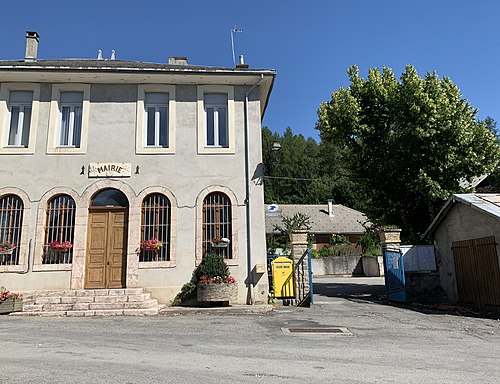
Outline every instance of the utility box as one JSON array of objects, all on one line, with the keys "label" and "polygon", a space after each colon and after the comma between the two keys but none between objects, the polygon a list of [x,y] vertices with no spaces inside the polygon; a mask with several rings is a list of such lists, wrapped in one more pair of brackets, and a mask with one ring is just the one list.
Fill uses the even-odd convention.
[{"label": "utility box", "polygon": [[286,257],[278,257],[271,262],[271,266],[273,282],[275,293],[275,298],[295,298],[294,291],[293,266],[293,261]]}]

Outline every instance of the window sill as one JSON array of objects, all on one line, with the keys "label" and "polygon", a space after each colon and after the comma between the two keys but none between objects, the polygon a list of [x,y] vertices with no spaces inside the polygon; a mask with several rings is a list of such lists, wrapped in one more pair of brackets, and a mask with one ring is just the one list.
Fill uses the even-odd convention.
[{"label": "window sill", "polygon": [[175,261],[157,261],[155,262],[139,262],[139,269],[155,269],[168,268],[172,268],[176,267],[176,265]]},{"label": "window sill", "polygon": [[81,148],[73,147],[55,147],[53,148],[49,148],[46,153],[49,155],[54,154],[84,154],[86,153],[84,149],[80,147]]},{"label": "window sill", "polygon": [[136,154],[175,154],[175,149],[171,147],[142,147],[136,149]]},{"label": "window sill", "polygon": [[72,269],[72,264],[37,264],[33,265],[33,270],[34,272],[41,271],[71,271]]},{"label": "window sill", "polygon": [[0,155],[4,154],[8,155],[9,154],[33,154],[35,153],[33,148],[20,147],[8,146],[10,147],[6,147],[0,148]]},{"label": "window sill", "polygon": [[2,265],[4,266],[0,266],[0,273],[5,273],[14,272],[18,273],[19,272],[25,272],[26,270],[26,266],[20,265]]},{"label": "window sill", "polygon": [[231,155],[235,154],[235,150],[229,147],[224,147],[208,146],[210,147],[206,147],[200,148],[198,150],[198,154],[219,154],[217,155],[223,154],[227,154]]}]

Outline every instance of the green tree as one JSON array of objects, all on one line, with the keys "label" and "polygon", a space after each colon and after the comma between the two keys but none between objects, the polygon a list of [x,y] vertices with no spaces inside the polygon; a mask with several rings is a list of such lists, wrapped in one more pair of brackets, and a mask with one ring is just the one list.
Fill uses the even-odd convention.
[{"label": "green tree", "polygon": [[[294,134],[291,128],[287,128],[283,135],[273,133],[267,128],[262,129],[262,146],[264,169],[265,202],[269,203],[288,204],[315,204],[326,203],[327,199],[332,199],[337,203],[354,207],[358,199],[355,198],[355,189],[351,179],[347,177],[348,171],[340,162],[343,158],[337,154],[338,148],[327,143],[318,144],[314,139]],[[274,141],[280,142],[281,150],[277,152],[271,149]]]},{"label": "green tree", "polygon": [[359,197],[364,203],[363,210],[373,222],[384,224],[394,224],[402,227],[404,236],[409,240],[418,240],[451,193],[461,192],[459,180],[470,180],[475,176],[491,172],[500,160],[499,142],[492,132],[491,122],[477,121],[476,111],[462,96],[457,86],[447,77],[439,78],[436,73],[427,73],[422,79],[409,64],[398,82],[391,69],[385,67],[381,70],[374,68],[369,70],[368,78],[360,78],[357,66],[352,66],[348,71],[350,86],[333,92],[331,100],[320,105],[317,125],[322,141],[336,147],[345,164],[349,164],[352,178],[359,190]]}]

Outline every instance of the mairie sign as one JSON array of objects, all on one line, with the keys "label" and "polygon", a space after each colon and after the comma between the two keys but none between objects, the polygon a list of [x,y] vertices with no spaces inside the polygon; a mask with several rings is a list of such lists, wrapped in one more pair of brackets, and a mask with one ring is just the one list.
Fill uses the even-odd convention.
[{"label": "mairie sign", "polygon": [[90,163],[88,170],[88,178],[111,177],[131,177],[131,163]]}]

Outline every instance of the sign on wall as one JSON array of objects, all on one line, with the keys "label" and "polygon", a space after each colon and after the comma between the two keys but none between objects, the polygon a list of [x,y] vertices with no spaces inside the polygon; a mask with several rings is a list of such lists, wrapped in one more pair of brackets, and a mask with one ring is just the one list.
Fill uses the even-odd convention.
[{"label": "sign on wall", "polygon": [[131,177],[131,163],[90,163],[88,170],[88,178],[113,177]]}]

